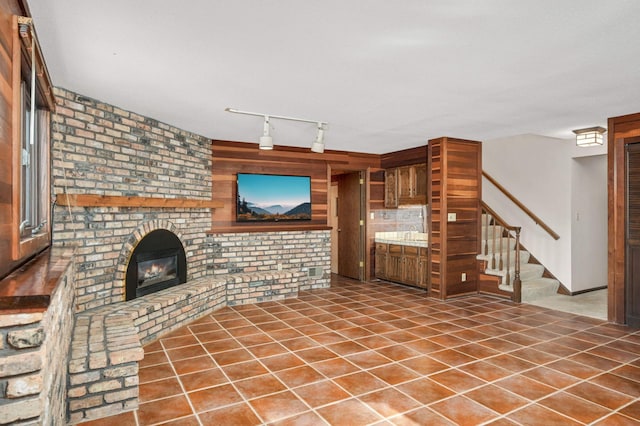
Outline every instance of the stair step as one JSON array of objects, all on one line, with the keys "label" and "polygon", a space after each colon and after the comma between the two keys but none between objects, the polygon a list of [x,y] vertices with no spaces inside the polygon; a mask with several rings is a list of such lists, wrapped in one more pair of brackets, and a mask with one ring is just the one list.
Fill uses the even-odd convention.
[{"label": "stair step", "polygon": [[[527,263],[525,264],[521,264],[520,271],[520,278],[521,282],[529,281],[541,278],[544,273],[545,269],[543,265],[537,264]],[[507,274],[507,269],[500,270],[496,269],[486,269],[485,273],[492,275],[503,277],[503,281]],[[513,266],[509,268],[510,284],[512,284],[514,279],[515,271]]]},{"label": "stair step", "polygon": [[525,285],[522,286],[522,296],[521,301],[525,303],[545,297],[556,295],[559,287],[559,281],[551,278],[539,278],[535,280],[527,281]]}]

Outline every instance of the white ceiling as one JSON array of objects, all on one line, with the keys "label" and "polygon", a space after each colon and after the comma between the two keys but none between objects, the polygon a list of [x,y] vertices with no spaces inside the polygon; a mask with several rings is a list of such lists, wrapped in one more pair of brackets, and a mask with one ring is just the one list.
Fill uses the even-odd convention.
[{"label": "white ceiling", "polygon": [[[330,122],[325,134],[327,149],[382,153],[423,145],[431,138],[445,136],[484,140],[529,133],[561,138],[572,138],[571,130],[605,124],[608,117],[640,112],[640,0],[305,0],[28,0],[53,84],[214,139],[256,142],[262,131],[262,118],[226,113],[225,107]],[[272,120],[272,134],[276,145],[309,146],[316,135],[314,124]]]}]

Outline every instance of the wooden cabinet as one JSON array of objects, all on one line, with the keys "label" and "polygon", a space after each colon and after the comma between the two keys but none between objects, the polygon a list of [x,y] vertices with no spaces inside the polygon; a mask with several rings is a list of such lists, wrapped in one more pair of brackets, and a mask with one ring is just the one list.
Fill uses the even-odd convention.
[{"label": "wooden cabinet", "polygon": [[427,258],[428,249],[420,247],[396,244],[376,243],[375,263],[375,275],[378,278],[424,288],[426,289],[428,280],[427,267],[428,267]]},{"label": "wooden cabinet", "polygon": [[385,171],[385,207],[392,208],[402,205],[407,205],[426,204],[427,198],[427,165],[425,163],[411,165],[387,169]]},{"label": "wooden cabinet", "polygon": [[397,180],[398,170],[399,169],[395,168],[385,170],[385,194],[384,203],[385,207],[390,208],[394,208],[398,207],[398,185]]}]

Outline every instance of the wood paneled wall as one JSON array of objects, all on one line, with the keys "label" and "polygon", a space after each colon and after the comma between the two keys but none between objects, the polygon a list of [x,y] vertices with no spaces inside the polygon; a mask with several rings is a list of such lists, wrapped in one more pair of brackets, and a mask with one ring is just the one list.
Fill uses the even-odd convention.
[{"label": "wood paneled wall", "polygon": [[423,163],[427,163],[428,146],[422,146],[389,153],[381,155],[381,167],[384,169],[404,166]]},{"label": "wood paneled wall", "polygon": [[12,143],[14,130],[12,117],[14,105],[13,80],[14,76],[12,75],[14,50],[21,47],[13,45],[13,33],[17,30],[13,28],[13,15],[27,15],[26,7],[20,0],[2,0],[0,4],[0,277],[4,276],[18,265],[22,259],[12,261],[12,229],[14,221],[13,214],[13,172],[14,157],[19,154],[14,152]]},{"label": "wood paneled wall", "polygon": [[[428,170],[428,201],[430,213],[429,240],[429,266],[430,275],[429,292],[431,296],[445,299],[451,296],[475,293],[478,287],[478,273],[476,265],[476,256],[480,251],[480,243],[481,157],[481,142],[449,138],[444,137],[429,141]],[[457,215],[455,221],[448,221],[449,213]],[[462,280],[462,273],[466,274],[466,280]]]},{"label": "wood paneled wall", "polygon": [[621,324],[625,324],[625,268],[627,263],[625,241],[627,218],[626,220],[625,155],[625,146],[630,143],[640,143],[640,113],[617,117],[609,118],[608,125],[608,240],[608,320]]},{"label": "wood paneled wall", "polygon": [[[379,173],[380,163],[380,155],[327,150],[323,154],[314,153],[305,148],[286,147],[276,146],[274,150],[259,150],[257,144],[214,140],[212,144],[213,169],[212,173],[213,199],[224,203],[224,207],[215,210],[212,221],[212,233],[231,232],[277,231],[289,229],[321,229],[327,227],[328,204],[328,193],[331,180],[331,173],[362,170]],[[312,220],[304,223],[293,222],[285,224],[279,223],[267,223],[258,225],[251,223],[236,223],[235,218],[236,176],[238,172],[307,176],[311,176],[311,186]],[[375,205],[382,203],[382,192],[380,182],[376,180],[369,189],[369,201]]]}]

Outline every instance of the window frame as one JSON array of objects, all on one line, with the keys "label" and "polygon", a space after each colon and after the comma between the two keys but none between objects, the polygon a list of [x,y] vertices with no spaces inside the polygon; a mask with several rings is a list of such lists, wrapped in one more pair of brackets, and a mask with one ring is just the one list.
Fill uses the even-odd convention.
[{"label": "window frame", "polygon": [[[55,110],[55,104],[50,77],[46,68],[31,18],[14,16],[13,27],[12,90],[13,94],[12,123],[12,214],[11,233],[12,259],[17,262],[37,253],[50,245],[51,241],[50,214],[51,202],[50,179],[50,131],[51,117],[50,112]],[[37,135],[28,158],[38,163],[27,168],[32,181],[25,179],[23,171],[23,145],[28,136],[25,107],[29,104],[24,93],[29,93],[30,101],[35,102]],[[39,222],[21,227],[23,220],[25,196],[31,198],[31,220]],[[31,93],[31,70],[35,65],[35,93]],[[35,233],[31,231],[40,226]]]}]

